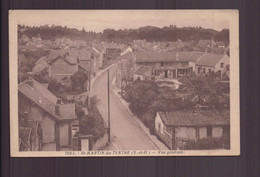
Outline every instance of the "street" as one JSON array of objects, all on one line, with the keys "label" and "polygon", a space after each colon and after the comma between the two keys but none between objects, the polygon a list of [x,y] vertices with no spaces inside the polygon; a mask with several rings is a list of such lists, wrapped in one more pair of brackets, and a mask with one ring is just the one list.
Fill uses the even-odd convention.
[{"label": "street", "polygon": [[[111,144],[105,149],[112,150],[156,150],[158,149],[144,131],[137,123],[132,117],[131,115],[121,102],[117,98],[112,90],[112,81],[116,74],[116,66],[110,68],[110,102],[111,136]],[[108,94],[107,87],[108,89],[107,76],[107,71],[98,77],[93,84],[93,94],[97,96],[100,101],[98,105],[99,110],[101,113],[107,125],[108,115]]]}]

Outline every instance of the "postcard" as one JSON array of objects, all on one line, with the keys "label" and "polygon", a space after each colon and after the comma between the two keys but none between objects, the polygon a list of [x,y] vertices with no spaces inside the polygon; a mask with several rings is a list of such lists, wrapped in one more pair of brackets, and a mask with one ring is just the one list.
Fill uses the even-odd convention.
[{"label": "postcard", "polygon": [[138,156],[235,156],[240,155],[240,107],[239,74],[239,15],[237,10],[9,10],[9,43],[10,115],[11,157],[91,157]]}]

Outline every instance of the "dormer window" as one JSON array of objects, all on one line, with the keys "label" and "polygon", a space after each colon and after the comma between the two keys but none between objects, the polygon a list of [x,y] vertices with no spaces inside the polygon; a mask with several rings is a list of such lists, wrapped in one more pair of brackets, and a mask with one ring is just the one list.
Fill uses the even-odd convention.
[{"label": "dormer window", "polygon": [[224,63],[221,63],[221,68],[225,67],[224,66]]}]

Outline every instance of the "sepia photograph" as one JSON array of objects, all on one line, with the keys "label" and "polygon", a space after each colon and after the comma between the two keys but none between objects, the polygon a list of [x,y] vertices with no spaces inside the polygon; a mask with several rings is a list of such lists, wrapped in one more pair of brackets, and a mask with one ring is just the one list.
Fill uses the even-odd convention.
[{"label": "sepia photograph", "polygon": [[238,10],[232,10],[50,10],[9,10],[9,47],[10,111],[11,157],[27,157],[112,156],[192,156],[240,155],[239,53]]}]

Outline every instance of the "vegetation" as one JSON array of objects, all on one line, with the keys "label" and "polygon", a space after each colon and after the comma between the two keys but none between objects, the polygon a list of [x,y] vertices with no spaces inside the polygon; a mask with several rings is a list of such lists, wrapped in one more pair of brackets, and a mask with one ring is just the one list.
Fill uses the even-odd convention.
[{"label": "vegetation", "polygon": [[104,136],[106,130],[104,121],[97,107],[97,105],[99,101],[96,97],[92,97],[90,103],[92,103],[88,106],[89,114],[85,115],[82,115],[82,111],[80,114],[79,110],[77,113],[78,117],[81,114],[81,116],[79,117],[80,123],[80,132],[84,133],[85,134],[89,134],[93,135],[93,138],[94,142],[98,140],[100,138]]},{"label": "vegetation", "polygon": [[79,71],[75,73],[71,76],[70,80],[71,82],[71,90],[73,91],[80,92],[84,92],[86,89],[86,81],[88,80],[88,76],[85,72]]},{"label": "vegetation", "polygon": [[[40,35],[42,39],[47,40],[54,40],[58,37],[65,37],[69,38],[73,40],[87,40],[89,41],[94,40],[98,40],[110,42],[115,41],[113,42],[126,43],[131,42],[131,41],[140,39],[141,40],[145,39],[147,41],[176,41],[180,39],[184,41],[198,41],[201,39],[211,39],[213,36],[216,41],[222,41],[228,44],[229,38],[229,29],[224,29],[220,32],[210,29],[206,29],[199,27],[187,27],[179,28],[174,25],[169,25],[171,26],[161,28],[150,26],[143,27],[136,29],[122,29],[118,30],[110,29],[105,29],[102,33],[88,32],[83,29],[81,30],[73,29],[65,27],[59,26],[49,26],[31,27],[18,25],[18,37],[21,38],[23,34],[26,34],[29,38],[36,37]],[[25,29],[25,31],[21,33],[21,29]]]},{"label": "vegetation", "polygon": [[28,72],[31,72],[36,63],[40,58],[49,54],[49,52],[50,51],[46,50],[39,49],[34,51],[29,50],[25,51],[19,51],[18,56],[18,81],[20,82],[28,78]]},{"label": "vegetation", "polygon": [[204,105],[208,107],[214,111],[221,113],[225,109],[229,109],[229,83],[217,82],[213,76],[199,76],[194,74],[194,75],[183,77],[180,82],[184,83],[179,90],[173,90],[168,87],[160,87],[160,81],[159,83],[152,81],[135,81],[134,83],[127,85],[122,93],[123,98],[130,103],[129,107],[132,112],[152,131],[153,131],[156,112],[161,111],[168,111],[194,109],[197,104]]},{"label": "vegetation", "polygon": [[230,149],[230,138],[229,136],[225,136],[221,138],[216,138],[212,137],[200,139],[195,141],[196,140],[190,140],[186,142],[186,147],[185,145],[184,149],[189,150],[195,150],[212,149]]}]

